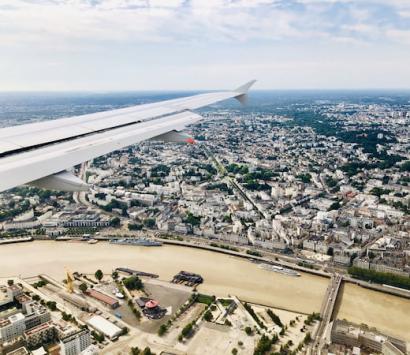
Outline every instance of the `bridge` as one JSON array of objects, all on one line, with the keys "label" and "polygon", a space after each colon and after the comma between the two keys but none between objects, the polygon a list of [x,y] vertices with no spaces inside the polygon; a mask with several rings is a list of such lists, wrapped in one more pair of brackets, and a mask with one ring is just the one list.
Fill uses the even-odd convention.
[{"label": "bridge", "polygon": [[337,274],[333,274],[330,280],[329,284],[325,293],[323,301],[320,312],[321,318],[319,325],[313,338],[313,345],[308,349],[308,353],[313,354],[321,354],[323,347],[325,344],[325,333],[327,329],[332,318],[337,298],[343,278],[342,275]]}]

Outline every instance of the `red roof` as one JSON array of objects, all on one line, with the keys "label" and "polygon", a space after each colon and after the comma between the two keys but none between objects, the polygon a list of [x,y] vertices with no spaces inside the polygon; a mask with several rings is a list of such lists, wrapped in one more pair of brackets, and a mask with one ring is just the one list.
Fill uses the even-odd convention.
[{"label": "red roof", "polygon": [[152,300],[150,300],[146,302],[145,307],[150,309],[153,308],[157,307],[159,305],[158,301]]},{"label": "red roof", "polygon": [[118,304],[118,300],[100,292],[93,289],[89,289],[87,292],[88,295],[94,298],[111,306]]}]

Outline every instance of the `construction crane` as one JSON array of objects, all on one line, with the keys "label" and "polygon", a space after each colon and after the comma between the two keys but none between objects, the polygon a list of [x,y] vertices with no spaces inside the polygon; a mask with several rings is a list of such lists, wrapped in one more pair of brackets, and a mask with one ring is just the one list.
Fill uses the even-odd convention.
[{"label": "construction crane", "polygon": [[73,293],[74,291],[73,283],[74,279],[73,275],[71,273],[68,268],[65,268],[66,274],[66,284],[67,292],[69,293]]}]

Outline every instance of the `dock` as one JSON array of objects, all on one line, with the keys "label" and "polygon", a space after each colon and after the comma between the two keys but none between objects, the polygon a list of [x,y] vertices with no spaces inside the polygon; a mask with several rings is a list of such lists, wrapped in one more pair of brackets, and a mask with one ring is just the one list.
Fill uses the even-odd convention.
[{"label": "dock", "polygon": [[144,277],[154,278],[158,278],[159,276],[159,275],[142,271],[140,271],[124,267],[119,267],[115,269],[115,271],[120,272],[126,273],[126,274]]},{"label": "dock", "polygon": [[172,282],[175,283],[183,283],[187,285],[188,286],[195,286],[200,284],[204,281],[201,275],[184,271],[180,271],[178,274],[173,277]]}]

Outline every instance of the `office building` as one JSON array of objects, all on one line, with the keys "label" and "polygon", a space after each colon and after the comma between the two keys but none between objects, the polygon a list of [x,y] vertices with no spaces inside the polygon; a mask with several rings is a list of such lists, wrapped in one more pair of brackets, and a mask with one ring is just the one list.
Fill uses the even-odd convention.
[{"label": "office building", "polygon": [[90,346],[92,342],[91,339],[90,332],[85,329],[84,330],[80,330],[75,333],[68,336],[60,339],[61,355],[78,355]]}]

